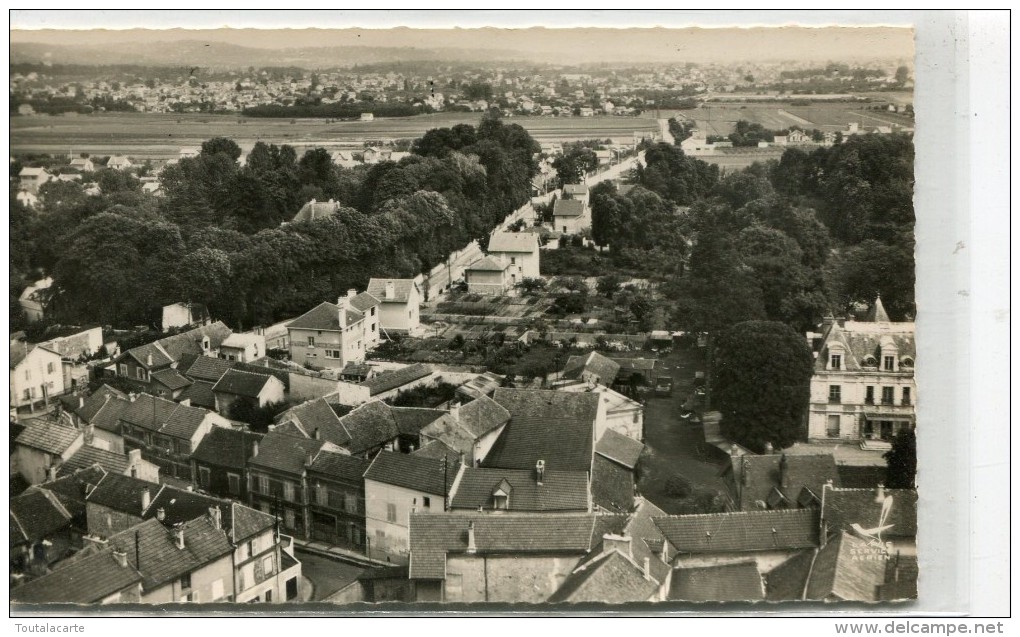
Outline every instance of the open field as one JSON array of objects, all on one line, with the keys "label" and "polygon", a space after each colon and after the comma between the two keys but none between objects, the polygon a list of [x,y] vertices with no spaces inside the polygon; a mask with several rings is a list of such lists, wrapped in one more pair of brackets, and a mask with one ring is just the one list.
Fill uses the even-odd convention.
[{"label": "open field", "polygon": [[[313,147],[341,148],[360,147],[364,141],[420,137],[428,129],[451,126],[460,123],[477,124],[481,118],[479,113],[441,113],[404,118],[389,118],[372,121],[332,121],[321,119],[281,119],[244,117],[238,114],[221,115],[130,113],[106,113],[93,115],[57,116],[40,115],[11,117],[11,154],[85,152],[99,155],[122,154],[144,159],[166,159],[177,156],[180,147],[197,145],[211,137],[222,136],[233,139],[246,151],[257,141],[289,144],[300,150]],[[504,121],[520,124],[539,141],[564,141],[595,138],[608,138],[621,142],[631,142],[634,132],[646,134],[660,130],[655,119],[626,117],[564,118],[544,117],[514,117]]]},{"label": "open field", "polygon": [[857,122],[865,126],[892,125],[913,126],[913,119],[900,114],[883,111],[867,110],[870,105],[844,102],[816,103],[809,106],[792,106],[788,103],[764,104],[705,104],[696,109],[683,112],[682,117],[696,122],[698,129],[709,135],[729,135],[734,131],[737,121],[742,120],[760,124],[771,131],[789,128],[831,130],[845,130],[849,122]]}]

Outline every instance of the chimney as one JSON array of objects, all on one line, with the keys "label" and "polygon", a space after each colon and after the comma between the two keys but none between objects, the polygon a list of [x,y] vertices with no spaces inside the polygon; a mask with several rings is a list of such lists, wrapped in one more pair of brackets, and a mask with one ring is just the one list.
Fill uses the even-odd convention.
[{"label": "chimney", "polygon": [[413,453],[415,450],[415,445],[413,444],[409,444],[409,449],[408,453]]},{"label": "chimney", "polygon": [[222,515],[220,510],[218,506],[214,506],[209,508],[209,513],[210,519],[214,527],[218,529],[222,528]]},{"label": "chimney", "polygon": [[47,470],[47,481],[53,482],[57,477],[57,472],[58,466],[55,464],[51,464]]},{"label": "chimney", "polygon": [[347,310],[349,301],[346,297],[340,296],[337,301],[338,309],[338,323],[342,331],[342,329],[347,325]]},{"label": "chimney", "polygon": [[131,467],[141,462],[142,458],[140,449],[135,449],[128,451],[128,462]]},{"label": "chimney", "polygon": [[774,450],[773,444],[770,442],[766,442],[765,445],[764,451],[765,455],[769,455],[773,454]]},{"label": "chimney", "polygon": [[883,503],[885,499],[885,488],[883,483],[880,483],[877,485],[875,501],[877,503]]},{"label": "chimney", "polygon": [[472,554],[477,552],[476,540],[475,535],[474,521],[469,521],[468,528],[467,553]]},{"label": "chimney", "polygon": [[142,515],[148,509],[151,503],[151,496],[149,488],[145,487],[141,494],[141,501]]},{"label": "chimney", "polygon": [[252,457],[254,457],[258,455],[259,451],[259,444],[258,440],[254,440],[252,443]]},{"label": "chimney", "polygon": [[125,552],[115,550],[111,553],[121,567],[125,569],[128,565],[127,560],[127,553]]},{"label": "chimney", "polygon": [[78,409],[83,408],[84,404],[84,400],[85,400],[83,396],[79,396],[78,407],[80,408]]},{"label": "chimney", "polygon": [[822,324],[823,331],[830,327],[834,324],[835,320],[834,316],[832,314],[828,314],[823,317]]},{"label": "chimney", "polygon": [[83,437],[83,441],[85,445],[91,446],[94,440],[94,425],[90,424],[84,428]]},{"label": "chimney", "polygon": [[663,564],[669,564],[668,555],[668,549],[667,542],[663,539],[662,548],[660,554],[660,558]]},{"label": "chimney", "polygon": [[313,464],[314,457],[313,453],[309,451],[306,454],[305,467],[309,467]]},{"label": "chimney", "polygon": [[545,469],[545,460],[539,459],[536,463],[536,482],[539,487],[543,484]]},{"label": "chimney", "polygon": [[129,399],[132,403],[136,401],[137,395],[137,394],[132,392],[132,393],[129,394]]},{"label": "chimney", "polygon": [[355,288],[351,288],[347,290],[347,297],[348,299],[352,299],[357,296],[357,291]]},{"label": "chimney", "polygon": [[395,298],[395,283],[391,280],[386,282],[385,291],[385,299],[390,300]]},{"label": "chimney", "polygon": [[459,424],[460,420],[459,412],[460,410],[460,403],[456,403],[450,407],[450,414],[454,422]]},{"label": "chimney", "polygon": [[836,318],[836,322],[839,326],[841,328],[845,327],[846,317],[841,316]]},{"label": "chimney", "polygon": [[173,531],[175,538],[175,543],[178,549],[182,550],[185,548],[184,537],[184,528],[183,523],[175,526]]},{"label": "chimney", "polygon": [[731,443],[730,454],[731,456],[735,457],[739,455],[738,447],[736,443],[732,444]]},{"label": "chimney", "polygon": [[318,428],[316,428],[313,432],[313,437],[316,441],[321,439],[321,435],[320,431],[322,431]]},{"label": "chimney", "polygon": [[157,521],[162,522],[166,519],[165,508],[161,507],[157,509],[156,516]]},{"label": "chimney", "polygon": [[643,560],[643,574],[646,580],[652,580],[650,573],[650,558],[646,556]]},{"label": "chimney", "polygon": [[629,558],[633,557],[632,551],[631,538],[628,536],[609,534],[603,534],[603,553],[607,553],[613,550],[617,550],[624,555]]},{"label": "chimney", "polygon": [[146,363],[148,367],[152,367],[153,363],[153,360],[151,352],[147,355],[147,363]]},{"label": "chimney", "polygon": [[779,468],[779,481],[781,490],[789,488],[789,475],[788,460],[785,453],[780,457]]}]

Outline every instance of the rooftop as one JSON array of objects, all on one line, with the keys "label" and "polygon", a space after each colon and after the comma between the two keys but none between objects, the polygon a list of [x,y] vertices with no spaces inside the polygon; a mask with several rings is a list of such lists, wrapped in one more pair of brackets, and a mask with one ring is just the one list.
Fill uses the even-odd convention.
[{"label": "rooftop", "polygon": [[[392,302],[407,303],[411,295],[412,289],[417,289],[417,285],[413,279],[393,279],[371,278],[365,291],[383,303]],[[391,297],[387,297],[387,291],[389,283],[392,283],[393,292]]]},{"label": "rooftop", "polygon": [[403,368],[379,374],[361,383],[361,387],[368,387],[372,396],[395,389],[430,375],[432,372],[431,368],[423,363],[414,363]]},{"label": "rooftop", "polygon": [[441,459],[381,450],[364,473],[364,479],[409,489],[419,492],[445,497],[451,487],[458,470],[458,465],[448,463]]},{"label": "rooftop", "polygon": [[322,440],[299,437],[270,431],[263,439],[259,446],[258,454],[251,458],[248,467],[256,469],[268,469],[290,474],[300,474],[304,471],[305,463],[309,454],[314,455],[327,443]]},{"label": "rooftop", "polygon": [[216,466],[244,470],[247,460],[253,453],[255,444],[263,439],[264,434],[238,429],[215,426],[203,438],[190,456],[195,461]]},{"label": "rooftop", "polygon": [[582,201],[574,199],[573,200],[561,199],[557,199],[554,205],[553,214],[554,217],[581,217],[584,213],[584,205]]},{"label": "rooftop", "polygon": [[250,398],[258,398],[265,387],[273,380],[273,376],[231,369],[226,372],[213,387],[213,392],[223,393],[233,395]]},{"label": "rooftop", "polygon": [[97,603],[110,596],[141,582],[143,577],[130,565],[122,567],[110,548],[97,553],[75,560],[41,577],[11,589],[10,598],[13,603],[30,604],[64,603],[73,604],[86,604]]},{"label": "rooftop", "polygon": [[678,553],[693,554],[724,552],[780,550],[812,548],[818,546],[818,511],[811,509],[770,510],[671,516],[655,518],[654,522],[667,540]]},{"label": "rooftop", "polygon": [[524,253],[531,253],[537,251],[539,246],[538,237],[533,233],[519,233],[497,232],[490,237],[488,248],[489,253],[505,252]]},{"label": "rooftop", "polygon": [[[335,303],[324,302],[291,321],[287,326],[288,330],[298,329],[340,332],[339,315],[340,308]],[[346,328],[364,319],[364,314],[349,308],[346,312]]]},{"label": "rooftop", "polygon": [[595,449],[596,453],[630,469],[635,469],[645,445],[638,441],[623,435],[611,429],[607,429],[597,443]]},{"label": "rooftop", "polygon": [[570,356],[567,360],[561,376],[566,379],[581,380],[584,374],[590,374],[597,375],[603,385],[612,384],[620,370],[620,364],[614,360],[594,351],[585,356]]},{"label": "rooftop", "polygon": [[680,568],[673,571],[668,599],[672,601],[717,602],[744,602],[765,600],[762,578],[757,569],[756,562],[752,561],[704,567]]},{"label": "rooftop", "polygon": [[39,450],[52,455],[60,456],[82,437],[82,431],[58,422],[39,419],[31,419],[24,422],[25,428],[23,432],[17,436],[15,444]]},{"label": "rooftop", "polygon": [[451,509],[495,509],[494,496],[498,493],[506,497],[507,510],[514,511],[547,512],[590,511],[587,474],[583,472],[561,471],[545,471],[540,485],[535,470],[524,470],[477,468],[465,468],[452,499]]},{"label": "rooftop", "polygon": [[760,508],[759,501],[775,508],[780,505],[794,506],[802,489],[807,488],[817,497],[821,498],[821,489],[829,479],[839,484],[839,474],[832,454],[804,455],[770,454],[762,455],[746,454],[739,456],[731,456],[729,466],[723,473],[728,476],[732,495],[740,511]]}]

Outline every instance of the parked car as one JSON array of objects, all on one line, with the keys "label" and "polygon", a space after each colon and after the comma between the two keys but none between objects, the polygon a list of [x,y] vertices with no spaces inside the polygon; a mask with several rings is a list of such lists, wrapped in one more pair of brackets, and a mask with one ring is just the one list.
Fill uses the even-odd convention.
[{"label": "parked car", "polygon": [[669,376],[660,376],[656,379],[654,392],[656,396],[671,396],[672,394],[673,379]]}]

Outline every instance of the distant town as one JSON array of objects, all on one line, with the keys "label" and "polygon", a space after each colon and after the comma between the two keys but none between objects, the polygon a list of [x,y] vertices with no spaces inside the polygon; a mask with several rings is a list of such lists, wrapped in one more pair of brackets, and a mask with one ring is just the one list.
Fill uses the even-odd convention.
[{"label": "distant town", "polygon": [[[407,62],[332,69],[79,66],[44,61],[11,64],[12,145],[53,125],[67,152],[12,152],[10,159],[10,599],[15,609],[47,604],[129,604],[428,602],[504,603],[901,602],[917,598],[917,537],[912,68],[891,55],[889,63],[695,63],[626,68]],[[192,126],[200,113],[205,127],[249,125],[258,135],[234,138],[231,128],[196,141],[109,138],[91,153],[95,127],[123,121]],[[306,136],[272,136],[271,132],[312,118],[320,128]],[[394,125],[436,112],[448,119],[419,131]],[[582,128],[550,123],[559,118],[591,118]]]}]

